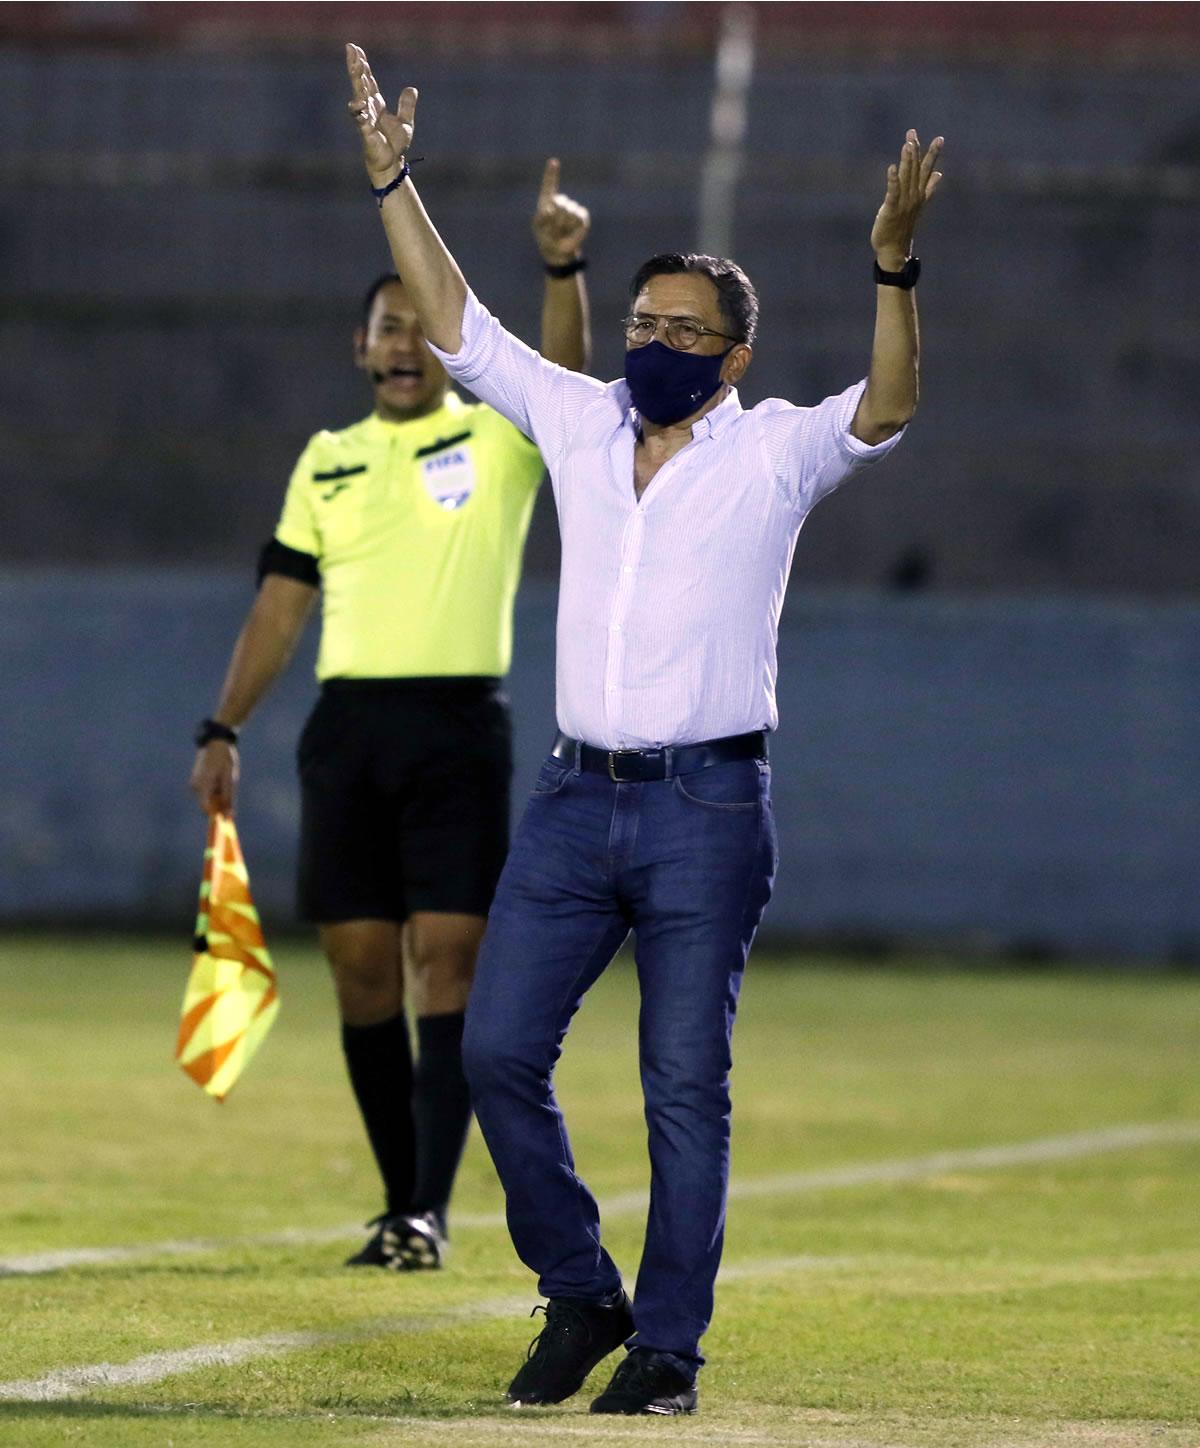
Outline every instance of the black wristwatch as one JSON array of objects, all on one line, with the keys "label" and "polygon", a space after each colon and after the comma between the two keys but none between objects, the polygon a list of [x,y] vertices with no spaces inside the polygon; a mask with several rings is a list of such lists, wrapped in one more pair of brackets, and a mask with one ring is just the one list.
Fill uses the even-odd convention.
[{"label": "black wristwatch", "polygon": [[920,276],[921,266],[919,258],[915,256],[910,256],[901,270],[897,272],[883,271],[876,260],[874,267],[874,278],[877,284],[897,287],[904,290],[912,289],[916,284]]},{"label": "black wristwatch", "polygon": [[211,718],[205,718],[198,724],[194,737],[194,741],[197,748],[201,748],[214,740],[221,740],[236,746],[239,737],[237,729],[227,724],[222,723]]},{"label": "black wristwatch", "polygon": [[580,255],[568,261],[560,264],[544,262],[544,271],[548,276],[558,279],[566,279],[586,269],[588,265],[586,257]]}]

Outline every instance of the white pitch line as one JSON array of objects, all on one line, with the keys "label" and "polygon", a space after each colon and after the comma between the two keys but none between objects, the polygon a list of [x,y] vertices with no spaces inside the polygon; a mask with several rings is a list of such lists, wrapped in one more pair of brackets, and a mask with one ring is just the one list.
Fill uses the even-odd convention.
[{"label": "white pitch line", "polygon": [[1023,1143],[941,1152],[904,1160],[838,1167],[739,1183],[730,1194],[743,1198],[780,1194],[790,1195],[820,1190],[918,1180],[957,1170],[992,1170],[1083,1158],[1152,1145],[1188,1144],[1200,1141],[1200,1122],[1169,1122],[1128,1125],[1033,1140]]},{"label": "white pitch line", "polygon": [[152,1384],[169,1377],[207,1367],[236,1365],[254,1358],[285,1354],[314,1347],[373,1339],[387,1335],[434,1330],[453,1320],[507,1316],[528,1306],[526,1297],[493,1299],[453,1307],[431,1314],[375,1319],[332,1330],[287,1332],[146,1354],[122,1364],[100,1363],[55,1370],[41,1377],[0,1383],[0,1400],[53,1401],[88,1395],[91,1391]]},{"label": "white pitch line", "polygon": [[319,1245],[346,1241],[362,1230],[358,1225],[343,1224],[335,1227],[308,1230],[290,1229],[270,1234],[243,1237],[174,1239],[120,1246],[52,1250],[0,1259],[0,1277],[49,1273],[79,1266],[100,1265],[144,1260],[148,1257],[193,1255],[242,1248],[275,1247]]},{"label": "white pitch line", "polygon": [[[738,1200],[922,1180],[948,1172],[991,1170],[1082,1158],[1151,1145],[1184,1144],[1200,1141],[1200,1122],[1187,1121],[1126,1125],[1005,1145],[947,1151],[910,1158],[861,1163],[731,1183],[729,1199]],[[33,1275],[81,1266],[114,1264],[166,1255],[192,1255],[246,1248],[320,1245],[352,1239],[361,1229],[356,1223],[313,1230],[292,1229],[255,1237],[182,1239],[120,1246],[55,1250],[0,1259],[0,1276]],[[640,1214],[647,1209],[648,1193],[640,1189],[607,1197],[600,1204],[603,1217]],[[455,1229],[503,1228],[503,1213],[456,1214]]]},{"label": "white pitch line", "polygon": [[[321,1346],[370,1340],[389,1335],[435,1330],[453,1321],[503,1317],[524,1312],[528,1304],[528,1295],[466,1303],[421,1315],[373,1319],[336,1329],[276,1333],[143,1355],[122,1364],[100,1363],[53,1370],[39,1378],[0,1382],[0,1401],[10,1400],[47,1402],[84,1396],[93,1391],[145,1385],[206,1367],[236,1365],[255,1358],[277,1356]],[[846,1260],[808,1256],[768,1258],[729,1264],[719,1275],[725,1281],[783,1274],[826,1266]]]}]

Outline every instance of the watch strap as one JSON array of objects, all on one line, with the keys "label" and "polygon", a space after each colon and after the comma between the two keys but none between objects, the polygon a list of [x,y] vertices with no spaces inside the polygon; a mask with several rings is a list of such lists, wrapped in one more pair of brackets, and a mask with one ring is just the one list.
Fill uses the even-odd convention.
[{"label": "watch strap", "polygon": [[586,269],[588,264],[586,257],[580,255],[562,264],[550,263],[544,263],[545,273],[552,278],[561,279],[568,278]]},{"label": "watch strap", "polygon": [[205,718],[198,724],[194,737],[194,741],[197,748],[202,748],[214,740],[220,740],[236,746],[239,737],[238,730],[232,726],[210,718]]},{"label": "watch strap", "polygon": [[874,267],[874,279],[877,284],[891,286],[906,290],[912,289],[919,279],[921,268],[920,258],[910,255],[901,271],[895,272],[883,271],[876,260]]}]

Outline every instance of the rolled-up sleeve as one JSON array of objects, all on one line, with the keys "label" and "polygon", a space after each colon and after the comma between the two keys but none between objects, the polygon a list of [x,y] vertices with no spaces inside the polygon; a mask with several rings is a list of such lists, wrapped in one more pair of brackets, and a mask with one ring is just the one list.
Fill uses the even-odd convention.
[{"label": "rolled-up sleeve", "polygon": [[452,377],[509,420],[536,443],[547,466],[554,470],[580,411],[605,390],[603,383],[549,362],[511,333],[479,302],[472,292],[468,292],[462,323],[462,344],[457,353],[449,354],[430,344],[432,350]]},{"label": "rolled-up sleeve", "polygon": [[799,407],[779,399],[771,399],[754,410],[761,417],[763,443],[775,477],[793,507],[803,514],[860,468],[883,458],[899,443],[905,428],[877,445],[869,445],[856,438],[851,431],[854,416],[866,386],[865,379],[812,407]]}]

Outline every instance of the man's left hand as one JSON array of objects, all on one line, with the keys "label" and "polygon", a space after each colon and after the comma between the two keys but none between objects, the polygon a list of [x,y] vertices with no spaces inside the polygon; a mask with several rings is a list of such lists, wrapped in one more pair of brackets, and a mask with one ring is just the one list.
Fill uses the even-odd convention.
[{"label": "man's left hand", "polygon": [[876,216],[871,234],[871,243],[881,270],[901,271],[911,253],[915,226],[925,203],[932,197],[943,174],[933,169],[944,144],[944,137],[935,138],[922,159],[920,144],[915,130],[909,129],[898,163],[888,167],[885,199]]},{"label": "man's left hand", "polygon": [[412,143],[418,92],[413,86],[403,89],[395,114],[388,111],[364,51],[355,44],[347,44],[345,48],[346,63],[352,89],[352,98],[347,108],[359,129],[365,166],[373,188],[390,184],[398,172]]},{"label": "man's left hand", "polygon": [[588,209],[559,191],[560,163],[557,158],[549,158],[546,163],[532,223],[533,233],[543,260],[549,265],[562,265],[578,257],[590,227],[590,214]]}]

